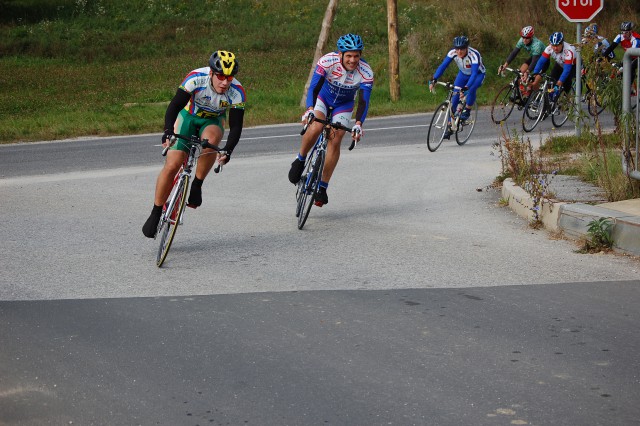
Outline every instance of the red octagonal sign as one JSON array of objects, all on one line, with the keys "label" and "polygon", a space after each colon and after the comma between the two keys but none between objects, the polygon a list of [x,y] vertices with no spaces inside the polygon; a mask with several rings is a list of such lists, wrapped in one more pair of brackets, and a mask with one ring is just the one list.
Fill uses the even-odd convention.
[{"label": "red octagonal sign", "polygon": [[603,8],[603,4],[604,0],[555,0],[557,10],[570,22],[590,22]]}]

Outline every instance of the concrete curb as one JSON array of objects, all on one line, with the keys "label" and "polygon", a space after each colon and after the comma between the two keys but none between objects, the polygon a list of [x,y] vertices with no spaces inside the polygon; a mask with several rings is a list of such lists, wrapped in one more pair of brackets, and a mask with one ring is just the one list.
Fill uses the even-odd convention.
[{"label": "concrete curb", "polygon": [[[545,228],[552,232],[561,232],[566,236],[576,240],[590,239],[587,229],[590,222],[602,218],[610,218],[614,223],[612,233],[615,251],[640,257],[640,216],[630,213],[611,209],[597,205],[593,205],[579,202],[571,203],[551,200],[543,203],[542,211],[539,215]],[[509,208],[521,217],[533,222],[534,217],[532,209],[533,203],[530,195],[510,179],[506,179],[503,183],[502,190],[502,198],[508,201]]]}]

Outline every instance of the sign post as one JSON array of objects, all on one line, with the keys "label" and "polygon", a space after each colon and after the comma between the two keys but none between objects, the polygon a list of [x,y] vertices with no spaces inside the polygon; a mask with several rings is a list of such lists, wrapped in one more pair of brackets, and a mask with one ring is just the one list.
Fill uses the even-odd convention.
[{"label": "sign post", "polygon": [[[577,44],[581,43],[581,22],[590,22],[603,8],[603,4],[604,0],[555,0],[556,8],[568,21],[577,23],[576,32],[576,40]],[[580,109],[581,89],[581,76],[582,64],[580,50],[576,48],[576,75],[575,79],[576,85],[576,99],[575,97],[576,110]],[[576,136],[580,136],[580,128],[577,121],[575,126],[576,132]]]}]

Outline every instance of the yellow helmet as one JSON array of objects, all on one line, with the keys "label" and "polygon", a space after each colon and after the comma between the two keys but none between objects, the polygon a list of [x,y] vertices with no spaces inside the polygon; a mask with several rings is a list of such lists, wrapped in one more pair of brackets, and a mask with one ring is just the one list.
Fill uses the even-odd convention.
[{"label": "yellow helmet", "polygon": [[222,50],[218,50],[213,53],[210,58],[209,61],[210,68],[216,73],[223,74],[229,76],[234,76],[238,71],[238,63],[234,53]]}]

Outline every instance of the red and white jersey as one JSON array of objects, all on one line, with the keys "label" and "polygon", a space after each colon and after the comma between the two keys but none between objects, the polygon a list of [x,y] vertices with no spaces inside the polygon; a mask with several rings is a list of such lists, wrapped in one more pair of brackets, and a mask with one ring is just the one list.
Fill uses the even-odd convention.
[{"label": "red and white jersey", "polygon": [[576,58],[576,51],[574,46],[566,42],[563,42],[563,49],[560,53],[556,53],[553,49],[553,45],[549,44],[545,49],[542,56],[547,59],[552,58],[559,65],[564,68],[565,64],[571,66],[575,64]]},{"label": "red and white jersey", "polygon": [[614,39],[613,43],[618,44],[623,47],[625,51],[630,48],[640,48],[640,35],[634,32],[632,32],[630,36],[626,36],[622,33],[618,34]]}]

